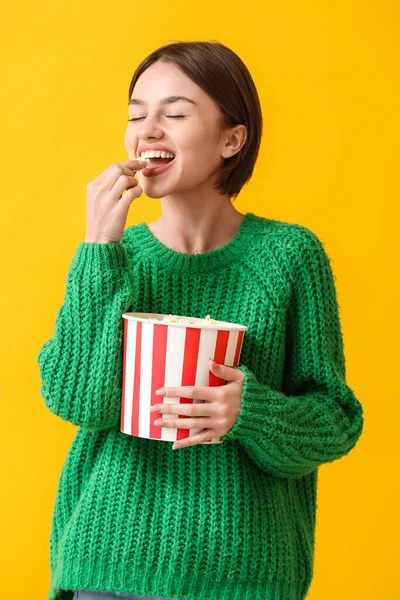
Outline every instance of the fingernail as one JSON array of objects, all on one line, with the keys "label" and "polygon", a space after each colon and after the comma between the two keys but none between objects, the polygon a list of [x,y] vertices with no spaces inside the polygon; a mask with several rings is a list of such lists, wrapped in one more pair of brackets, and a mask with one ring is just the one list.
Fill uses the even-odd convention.
[{"label": "fingernail", "polygon": [[155,392],[156,395],[164,395],[166,394],[166,390],[163,388],[161,388],[157,390]]}]

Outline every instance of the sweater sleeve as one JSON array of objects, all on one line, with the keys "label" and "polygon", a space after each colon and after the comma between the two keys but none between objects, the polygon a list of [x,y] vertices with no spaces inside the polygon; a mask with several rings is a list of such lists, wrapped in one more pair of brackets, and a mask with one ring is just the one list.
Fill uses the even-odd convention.
[{"label": "sweater sleeve", "polygon": [[238,441],[258,466],[273,475],[284,478],[299,478],[310,473],[322,464],[331,462],[347,454],[355,445],[363,430],[363,407],[345,381],[345,361],[335,285],[330,261],[322,244],[314,232],[306,228],[299,244],[292,240],[290,245],[293,283],[291,300],[287,316],[286,354],[283,391],[276,390],[258,380],[253,372],[245,364],[238,367],[245,375],[241,408],[236,422],[224,439]]},{"label": "sweater sleeve", "polygon": [[114,243],[97,243],[83,242],[78,245],[69,268],[64,301],[57,314],[54,334],[41,348],[37,358],[41,380],[41,393],[47,407],[56,415],[64,420],[88,430],[100,430],[114,427],[119,423],[121,403],[123,348],[123,321],[122,314],[130,309],[132,302],[132,284],[127,252],[122,242]]}]

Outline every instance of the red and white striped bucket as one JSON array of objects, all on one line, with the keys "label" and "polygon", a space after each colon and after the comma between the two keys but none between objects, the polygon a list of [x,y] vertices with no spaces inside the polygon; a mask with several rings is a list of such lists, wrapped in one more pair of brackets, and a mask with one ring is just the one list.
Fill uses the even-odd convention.
[{"label": "red and white striped bucket", "polygon": [[[202,429],[173,428],[154,425],[154,421],[161,417],[170,418],[189,418],[183,415],[153,413],[148,409],[155,404],[204,402],[186,398],[157,396],[154,391],[162,387],[193,386],[216,386],[223,385],[227,382],[209,371],[208,359],[213,358],[217,363],[233,367],[238,366],[246,326],[227,322],[206,319],[149,313],[124,313],[124,349],[122,403],[120,431],[129,435],[151,439],[174,442],[199,433]],[[222,439],[218,436],[203,443],[221,443]]]}]

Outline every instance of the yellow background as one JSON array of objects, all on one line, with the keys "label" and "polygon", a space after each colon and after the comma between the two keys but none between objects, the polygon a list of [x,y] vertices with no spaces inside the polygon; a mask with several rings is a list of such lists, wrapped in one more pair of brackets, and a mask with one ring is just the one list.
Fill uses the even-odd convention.
[{"label": "yellow background", "polygon": [[[264,120],[263,142],[253,177],[235,202],[236,209],[305,225],[318,234],[332,259],[341,313],[347,365],[347,380],[364,407],[365,427],[357,448],[341,460],[320,467],[314,575],[309,600],[391,600],[400,597],[398,572],[400,527],[396,507],[399,496],[399,321],[398,317],[399,233],[399,7],[391,0],[319,0],[252,2],[204,0],[194,6],[186,1],[161,2],[47,1],[4,3],[0,22],[2,90],[1,97],[1,227],[2,287],[0,311],[2,337],[0,395],[2,412],[1,457],[1,600],[45,600],[49,582],[49,540],[52,511],[60,473],[76,428],[53,415],[43,404],[36,358],[41,345],[53,335],[56,313],[64,298],[67,270],[76,247],[85,237],[86,185],[112,162],[128,160],[122,143],[126,125],[128,85],[137,63],[165,41],[218,39],[238,53],[251,71],[261,98]],[[131,205],[127,226],[160,216],[160,202],[143,195]]]}]

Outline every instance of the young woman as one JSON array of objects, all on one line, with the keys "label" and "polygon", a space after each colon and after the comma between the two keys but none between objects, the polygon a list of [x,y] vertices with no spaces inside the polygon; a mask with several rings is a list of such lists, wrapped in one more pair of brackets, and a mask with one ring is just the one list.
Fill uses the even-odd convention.
[{"label": "young woman", "polygon": [[[310,586],[313,570],[318,466],[346,455],[356,444],[364,427],[362,406],[346,382],[343,343],[332,268],[321,241],[308,227],[237,211],[232,203],[251,176],[261,142],[262,118],[258,94],[248,69],[234,52],[218,42],[179,42],[161,46],[139,65],[129,88],[129,120],[124,141],[130,160],[112,165],[87,187],[87,229],[85,241],[79,244],[69,270],[64,302],[57,316],[55,335],[43,345],[38,357],[45,403],[53,413],[79,427],[61,474],[53,517],[50,550],[52,577],[48,599],[107,600],[122,597],[127,599],[234,600],[303,600]],[[173,387],[161,391],[156,425],[176,428],[176,419],[168,417],[168,405],[162,395],[203,399],[204,403],[173,405],[181,428],[203,429],[178,444],[130,436],[120,432],[123,342],[122,314],[126,311],[159,313],[213,318],[247,325],[239,367],[232,368],[210,361],[209,370],[229,383],[218,387]],[[143,190],[148,198],[161,198],[162,216],[153,223],[125,227],[128,209]],[[151,155],[146,167],[137,160],[153,151],[168,152],[158,157]],[[223,436],[223,444],[202,444],[214,436]]]}]

